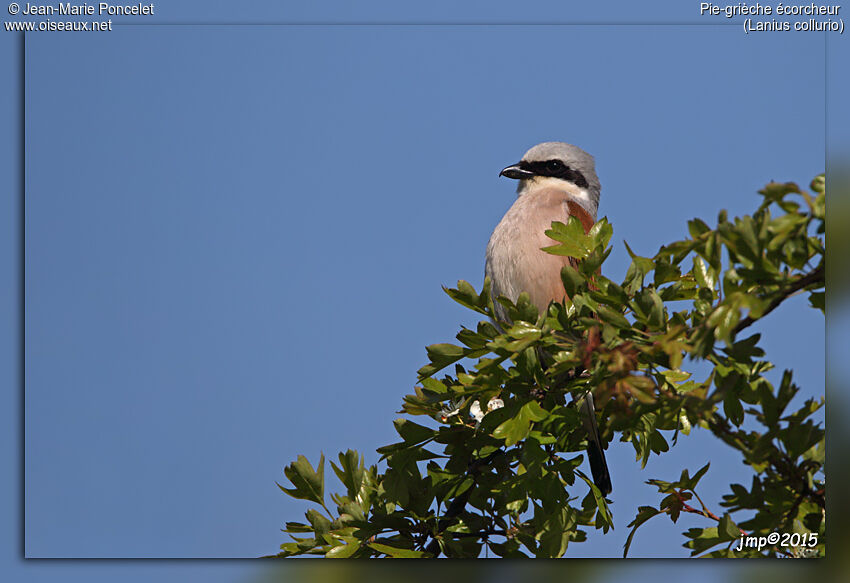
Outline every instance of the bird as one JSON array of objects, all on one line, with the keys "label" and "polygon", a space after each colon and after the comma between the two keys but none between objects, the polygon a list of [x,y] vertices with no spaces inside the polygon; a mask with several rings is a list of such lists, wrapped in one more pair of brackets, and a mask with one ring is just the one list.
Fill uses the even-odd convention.
[{"label": "bird", "polygon": [[[537,144],[526,152],[520,161],[501,170],[500,176],[518,180],[517,198],[493,231],[486,249],[485,276],[489,277],[497,327],[499,321],[510,322],[507,309],[495,300],[501,295],[515,302],[523,291],[542,314],[552,302],[563,302],[566,295],[560,274],[564,265],[577,266],[576,258],[548,254],[540,249],[557,243],[544,234],[554,220],[566,224],[570,216],[577,217],[586,233],[595,222],[600,198],[601,186],[595,170],[594,158],[576,145],[554,141]],[[592,392],[588,391],[577,400],[588,436],[587,452],[594,483],[605,496],[613,490],[597,422]]]}]

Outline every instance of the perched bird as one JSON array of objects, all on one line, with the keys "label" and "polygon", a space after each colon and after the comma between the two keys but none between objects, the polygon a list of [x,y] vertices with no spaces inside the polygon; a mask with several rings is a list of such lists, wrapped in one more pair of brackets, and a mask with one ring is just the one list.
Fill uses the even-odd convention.
[{"label": "perched bird", "polygon": [[[543,313],[551,301],[562,302],[566,296],[560,273],[563,265],[577,266],[574,258],[549,254],[540,249],[557,243],[544,234],[553,221],[567,222],[570,215],[576,217],[587,231],[595,223],[601,188],[594,167],[594,158],[578,147],[561,142],[544,142],[528,150],[519,162],[503,169],[499,175],[518,180],[517,199],[495,228],[486,249],[485,274],[491,278],[491,293],[494,299],[502,295],[516,302],[521,292],[528,293],[530,300]],[[588,456],[594,481],[604,496],[611,492],[612,487],[597,424],[592,393],[588,391],[581,401],[580,405],[588,435]],[[494,300],[497,319],[509,321],[506,309]]]}]

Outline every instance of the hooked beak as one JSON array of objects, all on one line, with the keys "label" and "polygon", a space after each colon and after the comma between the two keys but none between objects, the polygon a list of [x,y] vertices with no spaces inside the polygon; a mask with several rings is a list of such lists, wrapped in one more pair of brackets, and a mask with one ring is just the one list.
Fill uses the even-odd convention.
[{"label": "hooked beak", "polygon": [[500,172],[499,176],[504,176],[513,179],[525,179],[533,177],[535,175],[533,173],[527,170],[521,168],[521,163],[516,163],[516,164],[509,166],[505,168]]}]

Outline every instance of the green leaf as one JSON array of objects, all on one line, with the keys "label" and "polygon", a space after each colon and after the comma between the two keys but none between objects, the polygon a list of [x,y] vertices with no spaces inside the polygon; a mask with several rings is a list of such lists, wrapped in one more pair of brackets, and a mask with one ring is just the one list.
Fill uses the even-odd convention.
[{"label": "green leaf", "polygon": [[654,270],[654,284],[657,288],[666,283],[674,281],[678,281],[681,277],[681,273],[679,267],[671,264],[666,258],[657,257],[655,261]]},{"label": "green leaf", "polygon": [[393,558],[421,558],[426,556],[426,553],[410,549],[400,548],[384,544],[373,542],[369,542],[368,546],[377,551]]},{"label": "green leaf", "polygon": [[398,418],[393,422],[395,426],[396,430],[406,443],[419,443],[431,439],[435,436],[436,430],[432,429],[402,418]]},{"label": "green leaf", "polygon": [[331,523],[329,519],[316,510],[311,508],[306,513],[306,517],[317,537],[329,533],[331,529]]},{"label": "green leaf", "polygon": [[719,340],[725,341],[728,346],[732,344],[731,336],[732,332],[740,320],[740,312],[737,306],[726,303],[722,303],[711,312],[706,322],[708,326],[715,328],[714,336]]},{"label": "green leaf", "polygon": [[525,404],[521,410],[521,412],[528,416],[532,421],[542,421],[550,414],[545,410],[535,401],[530,401]]},{"label": "green leaf", "polygon": [[493,436],[499,439],[504,439],[507,446],[511,446],[526,438],[530,431],[532,421],[541,421],[547,417],[548,413],[535,401],[530,401],[523,405],[516,415],[499,425],[493,432]]},{"label": "green leaf", "polygon": [[542,521],[542,528],[534,537],[541,542],[537,557],[556,558],[562,557],[567,548],[571,534],[576,528],[576,518],[575,513],[569,507],[560,506],[553,512],[546,514]]},{"label": "green leaf", "polygon": [[687,380],[691,377],[691,373],[685,371],[677,370],[669,370],[667,371],[662,371],[661,375],[662,374],[666,380],[672,383],[681,383]]},{"label": "green leaf", "polygon": [[612,250],[610,247],[604,251],[601,247],[596,247],[581,261],[579,263],[579,268],[586,277],[592,278],[601,268],[602,263],[605,261]]},{"label": "green leaf", "polygon": [[736,426],[740,426],[744,418],[744,410],[739,398],[731,389],[726,395],[723,402],[724,413]]},{"label": "green leaf", "polygon": [[288,533],[304,533],[313,532],[313,528],[306,524],[295,522],[286,522],[284,531]]},{"label": "green leaf", "polygon": [[693,539],[684,544],[684,547],[692,549],[691,555],[693,556],[706,551],[721,543],[726,542],[725,538],[718,536],[717,527],[704,528],[706,529],[694,528],[689,529],[685,534],[687,537]]},{"label": "green leaf", "polygon": [[335,546],[327,552],[325,556],[328,558],[349,558],[353,555],[360,549],[360,545],[350,541],[349,543]]},{"label": "green leaf", "polygon": [[542,248],[543,251],[554,255],[567,256],[579,259],[584,259],[593,248],[592,243],[592,238],[586,234],[580,221],[575,217],[570,215],[566,224],[556,221],[551,224],[551,228],[544,233],[549,237],[560,244]]},{"label": "green leaf", "polygon": [[528,435],[530,428],[530,421],[518,415],[500,424],[493,432],[493,436],[499,439],[504,439],[507,446],[511,446],[524,439]]},{"label": "green leaf", "polygon": [[723,349],[728,355],[734,359],[743,363],[749,363],[753,357],[759,357],[764,356],[764,351],[756,345],[761,338],[761,334],[755,334],[747,338],[737,341],[729,347]]},{"label": "green leaf", "polygon": [[438,344],[434,344],[426,347],[427,355],[437,364],[442,363],[449,364],[456,361],[464,356],[464,350],[462,347],[447,343],[442,343]]},{"label": "green leaf", "polygon": [[696,239],[703,235],[711,230],[705,222],[698,218],[695,218],[687,222],[689,232],[692,238]]},{"label": "green leaf", "polygon": [[792,193],[800,193],[799,187],[793,182],[780,183],[771,181],[762,189],[757,191],[764,196],[766,203],[775,202],[781,200],[786,195]]},{"label": "green leaf", "polygon": [[657,429],[650,434],[649,444],[652,451],[656,453],[661,453],[669,451],[669,446],[666,440],[663,435]]},{"label": "green leaf", "polygon": [[613,229],[606,217],[604,217],[595,223],[588,232],[588,235],[592,242],[592,247],[597,247],[606,248],[613,234]]},{"label": "green leaf", "polygon": [[604,496],[594,482],[578,469],[574,469],[575,474],[583,479],[590,489],[597,508],[597,528],[601,528],[603,532],[607,532],[609,528],[613,528],[613,519]]},{"label": "green leaf", "polygon": [[732,520],[729,513],[725,513],[721,518],[718,524],[718,535],[724,539],[730,541],[738,539],[741,535],[741,530]]},{"label": "green leaf", "polygon": [[457,282],[457,289],[443,287],[444,292],[448,294],[452,299],[464,306],[477,312],[488,316],[491,314],[490,307],[491,302],[490,295],[490,279],[486,277],[481,294],[476,293],[474,287],[463,279]]},{"label": "green leaf", "polygon": [[477,332],[464,328],[455,337],[467,347],[473,349],[479,349],[484,348],[490,339]]},{"label": "green leaf", "polygon": [[664,306],[661,298],[656,291],[650,288],[646,288],[639,291],[634,297],[634,301],[632,305],[636,316],[642,322],[646,324],[651,330],[663,330],[666,326],[666,320],[664,314]]},{"label": "green leaf", "polygon": [[284,472],[286,476],[295,487],[291,489],[285,488],[279,484],[277,484],[280,489],[294,498],[303,499],[323,504],[324,480],[324,457],[322,453],[318,466],[318,470],[314,470],[305,456],[299,455],[296,461],[285,467]]},{"label": "green leaf", "polygon": [[444,383],[436,379],[430,378],[425,378],[421,380],[421,382],[424,388],[432,392],[439,394],[443,394],[447,392],[447,388]]},{"label": "green leaf", "polygon": [[713,290],[715,289],[716,281],[714,274],[707,268],[702,258],[694,255],[692,273],[695,279],[700,286]]},{"label": "green leaf", "polygon": [[688,477],[688,472],[686,468],[683,472],[682,478],[680,481],[680,486],[681,488],[693,491],[696,487],[701,479],[710,468],[710,462],[708,462],[699,470],[695,473],[693,477]]},{"label": "green leaf", "polygon": [[345,485],[349,498],[355,500],[360,492],[364,477],[365,469],[363,460],[356,451],[349,449],[344,454],[339,452],[338,457],[341,466],[337,467],[332,460],[330,463],[339,480]]},{"label": "green leaf", "polygon": [[561,270],[561,277],[567,296],[571,298],[575,296],[579,291],[583,291],[587,285],[586,280],[582,274],[570,265],[565,265]]},{"label": "green leaf", "polygon": [[466,355],[465,348],[448,343],[432,344],[426,347],[426,351],[431,363],[419,369],[418,374],[420,380],[429,376],[451,364],[455,363]]},{"label": "green leaf", "polygon": [[400,506],[406,508],[410,502],[410,490],[414,483],[419,481],[418,471],[415,464],[411,467],[400,466],[389,468],[384,475],[381,485],[383,487],[387,500],[396,503]]},{"label": "green leaf", "polygon": [[618,328],[626,329],[631,327],[631,325],[622,313],[616,311],[609,307],[604,305],[600,305],[597,311],[598,314],[602,320]]},{"label": "green leaf", "polygon": [[596,282],[600,289],[597,293],[596,291],[591,292],[597,300],[608,304],[617,308],[623,308],[629,301],[629,296],[621,286],[603,276],[599,276]]},{"label": "green leaf", "polygon": [[639,527],[650,519],[665,512],[649,506],[639,506],[636,517],[626,526],[632,528],[625,543],[624,548],[623,558],[626,558],[635,533]]},{"label": "green leaf", "polygon": [[623,287],[628,294],[633,294],[643,286],[644,277],[654,268],[654,264],[653,260],[645,257],[638,256],[632,251],[627,242],[623,242],[633,262],[628,269],[622,288]]},{"label": "green leaf", "polygon": [[684,409],[679,412],[679,427],[682,433],[686,435],[690,434],[692,426],[690,421]]}]

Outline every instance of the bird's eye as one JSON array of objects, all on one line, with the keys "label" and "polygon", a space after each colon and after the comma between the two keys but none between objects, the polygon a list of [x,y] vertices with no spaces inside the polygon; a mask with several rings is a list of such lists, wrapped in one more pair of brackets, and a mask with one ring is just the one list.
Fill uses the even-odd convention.
[{"label": "bird's eye", "polygon": [[557,171],[561,169],[562,169],[563,165],[561,161],[559,160],[549,160],[551,161],[547,161],[546,165],[548,170],[553,171]]}]

